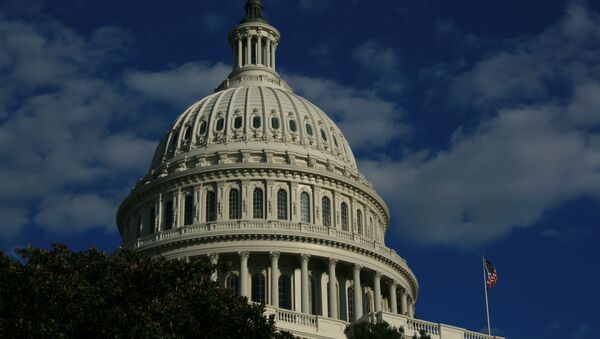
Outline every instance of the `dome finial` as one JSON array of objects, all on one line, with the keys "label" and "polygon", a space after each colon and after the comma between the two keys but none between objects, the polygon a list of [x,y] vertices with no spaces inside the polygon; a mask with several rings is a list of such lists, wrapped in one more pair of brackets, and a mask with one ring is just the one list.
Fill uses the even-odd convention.
[{"label": "dome finial", "polygon": [[263,7],[261,0],[247,0],[245,7],[246,12],[245,16],[240,23],[255,22],[267,23],[267,22],[262,15],[262,11]]}]

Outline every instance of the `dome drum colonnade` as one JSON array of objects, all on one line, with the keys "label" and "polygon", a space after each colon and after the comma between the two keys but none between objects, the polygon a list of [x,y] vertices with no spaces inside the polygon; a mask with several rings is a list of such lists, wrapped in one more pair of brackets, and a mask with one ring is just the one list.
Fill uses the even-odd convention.
[{"label": "dome drum colonnade", "polygon": [[303,314],[319,315],[348,322],[379,311],[404,314],[412,318],[419,289],[416,278],[403,259],[384,245],[384,236],[389,224],[389,212],[385,203],[358,170],[350,146],[335,123],[318,107],[294,93],[289,85],[279,78],[275,68],[275,54],[280,38],[279,32],[262,18],[260,1],[252,0],[246,4],[246,18],[228,35],[234,57],[232,72],[213,94],[199,101],[180,115],[157,147],[150,170],[137,184],[118,210],[117,221],[125,247],[170,259],[193,258],[209,258],[231,263],[232,271],[215,273],[212,278],[240,294],[278,309],[288,309]]}]

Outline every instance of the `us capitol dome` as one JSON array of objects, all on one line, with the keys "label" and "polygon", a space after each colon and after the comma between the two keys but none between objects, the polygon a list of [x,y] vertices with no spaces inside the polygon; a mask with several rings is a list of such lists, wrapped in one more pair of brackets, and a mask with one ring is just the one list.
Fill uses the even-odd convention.
[{"label": "us capitol dome", "polygon": [[211,279],[254,302],[265,303],[268,312],[275,315],[277,326],[304,338],[345,338],[343,331],[347,323],[361,319],[375,322],[384,320],[395,326],[402,326],[409,335],[424,329],[434,338],[487,339],[485,335],[449,327],[445,334],[443,325],[415,319],[415,305],[419,295],[419,283],[405,260],[385,245],[384,238],[390,224],[390,210],[370,183],[359,171],[349,143],[333,120],[317,106],[297,94],[276,72],[276,56],[281,34],[263,18],[261,0],[250,0],[245,4],[246,16],[227,36],[233,52],[233,70],[212,94],[193,104],[178,117],[159,143],[148,172],[121,204],[117,214],[117,223],[125,247],[152,256],[163,256],[169,259],[209,258],[213,263],[228,262],[234,270],[214,273]]}]

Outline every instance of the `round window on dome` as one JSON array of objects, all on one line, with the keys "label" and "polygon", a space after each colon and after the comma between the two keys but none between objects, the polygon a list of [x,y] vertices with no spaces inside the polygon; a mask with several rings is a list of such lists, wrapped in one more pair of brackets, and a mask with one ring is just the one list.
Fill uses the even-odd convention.
[{"label": "round window on dome", "polygon": [[306,133],[311,136],[313,135],[313,130],[311,125],[307,123],[305,126],[306,130]]},{"label": "round window on dome", "polygon": [[199,135],[201,135],[205,134],[207,129],[207,125],[206,121],[202,121],[200,125],[199,131]]},{"label": "round window on dome", "polygon": [[219,118],[216,123],[216,131],[219,131],[223,130],[224,126],[224,120],[223,118]]},{"label": "round window on dome", "polygon": [[271,120],[271,127],[274,129],[279,129],[280,125],[279,124],[279,119],[276,117],[272,117]]},{"label": "round window on dome", "polygon": [[322,129],[319,131],[321,132],[321,136],[324,141],[327,141],[327,136],[324,130]]},{"label": "round window on dome", "polygon": [[253,119],[253,128],[260,128],[261,126],[261,117],[259,116],[254,116]]},{"label": "round window on dome", "polygon": [[297,124],[295,120],[289,120],[289,129],[293,132],[297,132]]},{"label": "round window on dome", "polygon": [[241,116],[237,116],[234,120],[234,128],[236,129],[240,129],[242,126],[243,122],[243,118]]}]

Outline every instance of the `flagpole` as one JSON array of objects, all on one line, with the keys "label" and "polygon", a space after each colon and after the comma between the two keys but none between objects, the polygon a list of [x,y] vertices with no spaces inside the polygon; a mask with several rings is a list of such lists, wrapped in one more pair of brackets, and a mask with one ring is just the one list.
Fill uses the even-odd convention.
[{"label": "flagpole", "polygon": [[490,318],[489,309],[488,297],[487,288],[486,269],[485,264],[485,260],[483,256],[482,255],[483,273],[483,280],[485,296],[486,310],[487,319],[488,331],[488,335],[491,336]]}]

